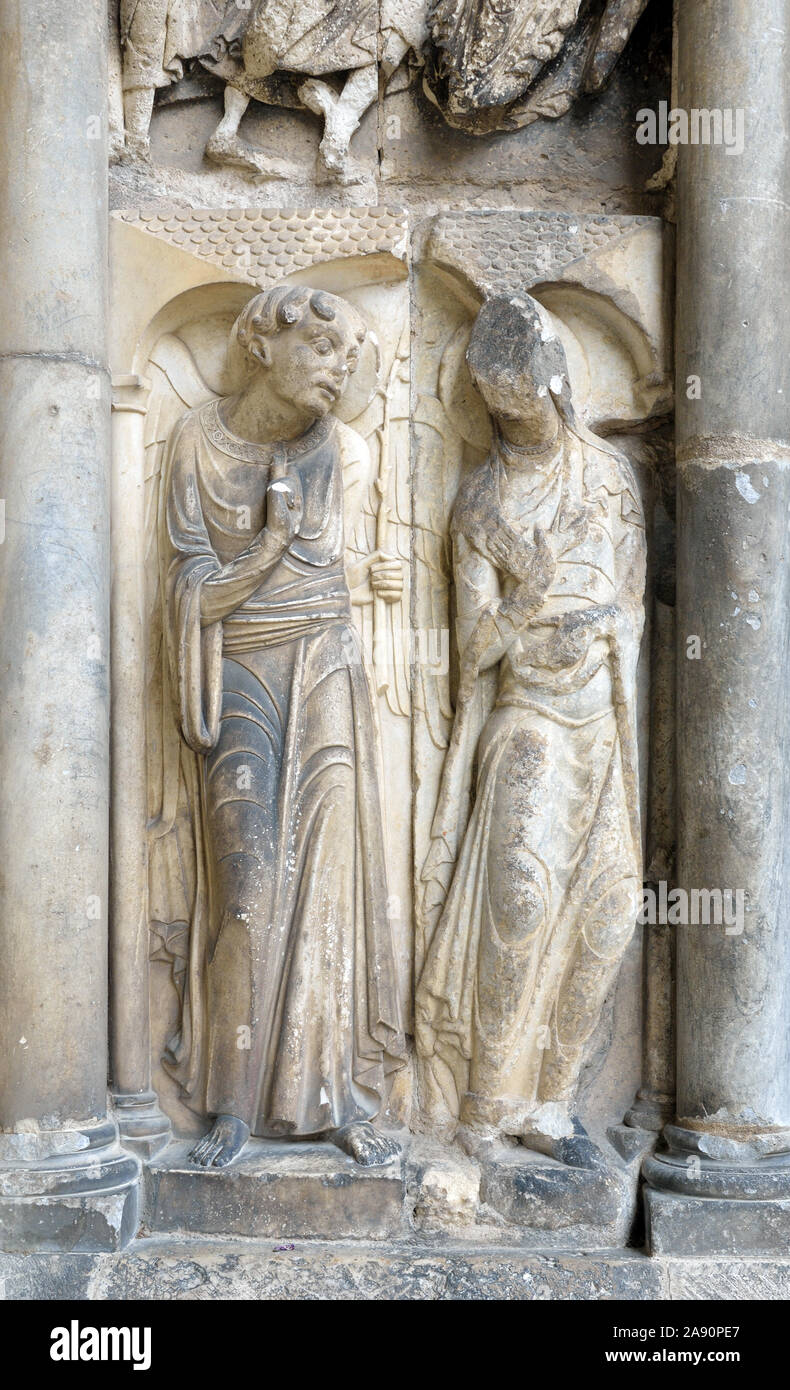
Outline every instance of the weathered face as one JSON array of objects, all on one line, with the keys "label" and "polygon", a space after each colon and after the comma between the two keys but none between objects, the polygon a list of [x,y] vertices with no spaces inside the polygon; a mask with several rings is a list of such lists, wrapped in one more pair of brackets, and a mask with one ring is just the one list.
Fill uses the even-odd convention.
[{"label": "weathered face", "polygon": [[[556,410],[549,388],[550,384],[532,370],[529,361],[517,368],[511,362],[504,366],[475,364],[470,361],[474,379],[492,416],[499,421],[519,425],[528,433],[534,429],[537,442],[556,428]],[[553,384],[559,389],[559,381]]]},{"label": "weathered face", "polygon": [[333,321],[326,321],[309,312],[301,324],[285,328],[267,340],[268,357],[267,384],[276,395],[314,417],[324,416],[337,404],[359,360],[360,348],[355,324],[339,311]]},{"label": "weathered face", "polygon": [[497,296],[483,304],[471,334],[467,355],[469,369],[491,414],[511,441],[526,447],[539,446],[556,436],[558,416],[552,395],[562,392],[566,370],[565,358],[560,344],[536,303],[525,302],[513,297]]}]

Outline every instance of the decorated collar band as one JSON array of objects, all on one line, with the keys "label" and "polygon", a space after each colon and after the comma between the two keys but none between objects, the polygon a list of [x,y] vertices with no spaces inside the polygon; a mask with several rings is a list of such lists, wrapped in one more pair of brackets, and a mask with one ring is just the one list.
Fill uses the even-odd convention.
[{"label": "decorated collar band", "polygon": [[208,440],[229,456],[252,463],[269,464],[276,453],[284,454],[286,460],[308,453],[324,442],[334,428],[335,420],[331,415],[318,418],[302,435],[293,440],[260,444],[245,440],[231,433],[222,422],[219,412],[220,399],[218,398],[211,401],[200,413],[201,424]]}]

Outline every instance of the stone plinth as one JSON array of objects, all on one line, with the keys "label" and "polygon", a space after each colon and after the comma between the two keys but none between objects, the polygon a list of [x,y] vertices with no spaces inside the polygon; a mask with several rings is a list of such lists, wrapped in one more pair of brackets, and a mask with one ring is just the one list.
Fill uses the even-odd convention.
[{"label": "stone plinth", "polygon": [[790,1200],[731,1200],[671,1194],[647,1188],[645,1192],[645,1205],[648,1248],[653,1255],[702,1256],[718,1255],[759,1256],[775,1255],[790,1248]]},{"label": "stone plinth", "polygon": [[151,1164],[147,1180],[144,1227],[153,1232],[186,1232],[190,1234],[269,1237],[284,1241],[294,1239],[384,1239],[399,1234],[404,1222],[404,1184],[400,1160],[381,1168],[362,1168],[332,1145],[315,1143],[271,1143],[253,1140],[231,1169],[197,1169],[187,1161],[189,1144],[173,1145],[162,1158]]},{"label": "stone plinth", "polygon": [[612,1167],[599,1171],[567,1167],[551,1159],[527,1153],[523,1149],[496,1161],[481,1165],[480,1200],[504,1218],[509,1225],[519,1227],[532,1246],[556,1245],[559,1238],[573,1245],[605,1247],[626,1244],[633,1215],[638,1163],[631,1170]]},{"label": "stone plinth", "polygon": [[266,1301],[330,1299],[334,1301],[625,1301],[740,1299],[785,1301],[790,1291],[790,1259],[687,1259],[665,1256],[648,1257],[636,1251],[536,1254],[502,1245],[482,1251],[466,1244],[440,1249],[425,1243],[386,1242],[376,1247],[323,1241],[298,1243],[293,1251],[277,1251],[271,1242],[189,1240],[162,1236],[138,1241],[121,1254],[0,1256],[0,1284],[7,1299],[143,1300],[150,1301]]},{"label": "stone plinth", "polygon": [[9,1251],[117,1251],[135,1237],[139,1220],[139,1160],[119,1146],[115,1123],[109,1120],[79,1128],[36,1131],[0,1136],[0,1248]]}]

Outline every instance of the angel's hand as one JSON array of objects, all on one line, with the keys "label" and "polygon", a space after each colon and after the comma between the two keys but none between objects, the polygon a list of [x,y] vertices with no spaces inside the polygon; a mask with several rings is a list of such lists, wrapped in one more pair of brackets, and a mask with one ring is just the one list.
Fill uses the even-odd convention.
[{"label": "angel's hand", "polygon": [[372,558],[372,562],[370,566],[370,578],[373,594],[389,604],[394,604],[400,600],[403,594],[404,582],[403,563],[398,557],[379,551]]},{"label": "angel's hand", "polygon": [[404,564],[399,558],[381,550],[377,550],[352,565],[347,565],[347,579],[355,603],[370,603],[375,595],[388,603],[393,604],[402,597],[404,585]]},{"label": "angel's hand", "polygon": [[286,476],[284,466],[273,467],[271,479],[267,488],[266,503],[266,530],[277,539],[285,549],[297,533],[302,519],[303,501],[300,483],[297,474]]}]

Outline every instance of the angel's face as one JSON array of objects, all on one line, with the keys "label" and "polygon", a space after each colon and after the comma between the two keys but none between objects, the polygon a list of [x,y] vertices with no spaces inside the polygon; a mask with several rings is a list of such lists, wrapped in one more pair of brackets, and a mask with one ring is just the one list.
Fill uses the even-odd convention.
[{"label": "angel's face", "polygon": [[266,355],[264,362],[268,389],[313,419],[324,416],[335,407],[345,390],[349,377],[358,365],[360,350],[357,325],[348,316],[339,311],[333,320],[326,321],[309,312],[301,323],[285,328],[266,340]]}]

